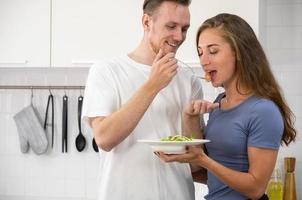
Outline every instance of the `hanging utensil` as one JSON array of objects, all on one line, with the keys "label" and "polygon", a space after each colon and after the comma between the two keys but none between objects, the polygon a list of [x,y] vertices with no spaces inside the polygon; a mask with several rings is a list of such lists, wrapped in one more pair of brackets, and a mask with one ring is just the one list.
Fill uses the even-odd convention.
[{"label": "hanging utensil", "polygon": [[95,152],[99,152],[99,150],[94,138],[93,137],[92,144],[93,148]]},{"label": "hanging utensil", "polygon": [[52,109],[51,110],[51,146],[53,149],[54,139],[54,103],[53,96],[50,90],[49,91],[50,93],[48,97],[47,105],[45,115],[44,125],[43,127],[45,131],[47,127],[47,121],[48,115],[49,105],[51,104]]},{"label": "hanging utensil", "polygon": [[80,152],[85,148],[86,142],[85,138],[82,133],[81,128],[81,116],[82,110],[83,96],[80,95],[78,98],[78,123],[79,133],[77,137],[76,136],[75,144],[78,151]]},{"label": "hanging utensil", "polygon": [[65,93],[65,95],[63,97],[63,104],[62,121],[62,153],[67,153],[67,141],[68,125],[68,98]]},{"label": "hanging utensil", "polygon": [[46,136],[46,132],[44,131],[43,126],[40,120],[40,117],[36,109],[33,104],[33,89],[31,89],[32,94],[31,95],[31,101],[30,105],[24,108],[13,116],[14,121],[15,121],[19,137],[20,143],[20,149],[22,153],[25,153],[29,151],[30,146],[35,154],[40,155],[46,152],[48,148],[48,141]]}]

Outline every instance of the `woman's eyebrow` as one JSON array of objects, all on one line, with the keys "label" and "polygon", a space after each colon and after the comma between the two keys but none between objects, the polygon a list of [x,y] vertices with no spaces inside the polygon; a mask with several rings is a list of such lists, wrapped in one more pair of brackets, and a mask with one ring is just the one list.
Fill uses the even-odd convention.
[{"label": "woman's eyebrow", "polygon": [[[215,44],[210,44],[206,45],[206,48],[209,48],[215,46],[221,46],[218,44],[213,43]],[[201,49],[203,47],[199,46],[198,45],[198,49]]]}]

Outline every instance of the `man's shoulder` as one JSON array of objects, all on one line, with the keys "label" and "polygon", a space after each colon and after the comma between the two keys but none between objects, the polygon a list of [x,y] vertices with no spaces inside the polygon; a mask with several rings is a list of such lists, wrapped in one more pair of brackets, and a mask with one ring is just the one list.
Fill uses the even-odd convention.
[{"label": "man's shoulder", "polygon": [[94,61],[94,65],[93,63],[92,67],[99,68],[104,68],[116,65],[118,65],[123,62],[124,62],[124,60],[122,56],[117,56],[115,57],[110,57],[104,58]]},{"label": "man's shoulder", "polygon": [[114,71],[117,70],[119,68],[123,67],[125,64],[125,59],[121,56],[117,57],[110,57],[101,59],[94,61],[93,65],[91,66],[90,71],[106,73],[104,72],[108,71],[106,72],[111,72],[113,69]]}]

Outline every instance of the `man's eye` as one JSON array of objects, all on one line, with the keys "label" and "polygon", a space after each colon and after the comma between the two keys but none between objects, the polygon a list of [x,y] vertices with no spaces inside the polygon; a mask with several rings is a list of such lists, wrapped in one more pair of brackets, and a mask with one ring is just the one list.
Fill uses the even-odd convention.
[{"label": "man's eye", "polygon": [[181,32],[186,33],[188,30],[188,28],[185,28],[181,30],[183,31]]},{"label": "man's eye", "polygon": [[176,28],[175,27],[174,25],[167,25],[167,28],[172,29]]}]

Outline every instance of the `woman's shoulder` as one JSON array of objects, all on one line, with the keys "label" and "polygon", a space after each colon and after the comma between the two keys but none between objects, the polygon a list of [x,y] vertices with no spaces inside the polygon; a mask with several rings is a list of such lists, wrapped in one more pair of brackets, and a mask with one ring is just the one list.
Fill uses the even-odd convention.
[{"label": "woman's shoulder", "polygon": [[273,101],[272,100],[261,97],[257,97],[255,96],[252,98],[251,105],[252,110],[260,112],[273,112],[278,111],[279,113],[279,109],[276,103]]},{"label": "woman's shoulder", "polygon": [[276,123],[278,122],[282,123],[282,115],[279,108],[276,103],[271,100],[259,97],[254,97],[251,104],[250,105],[250,117],[253,119],[260,120],[264,122],[270,123],[272,122]]}]

